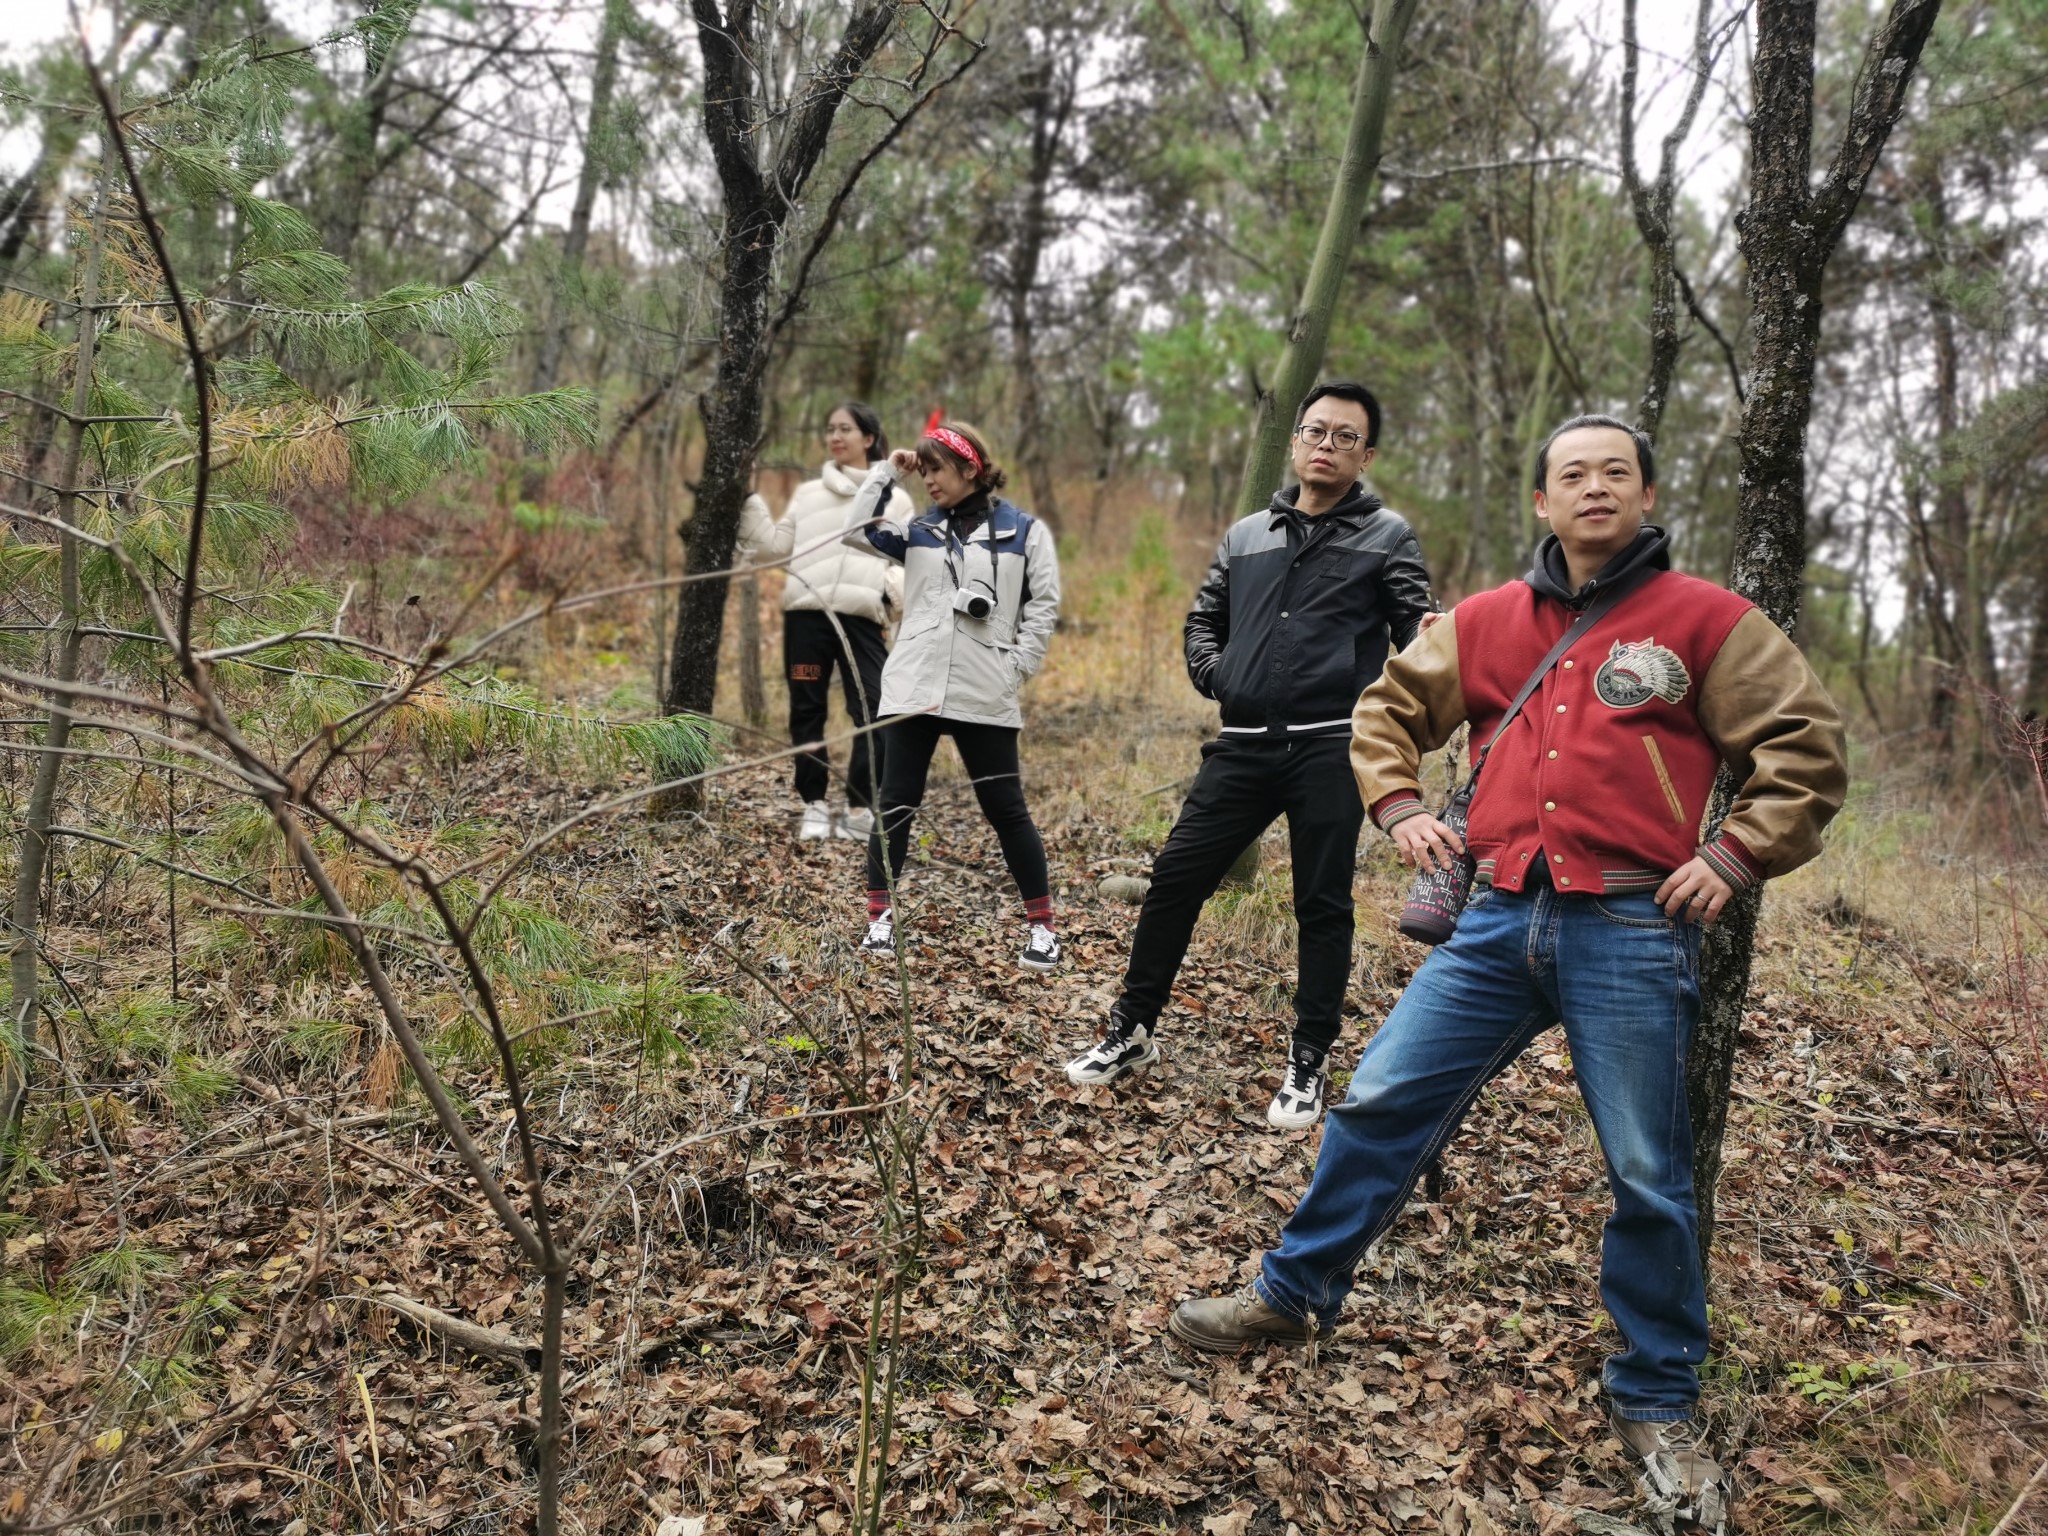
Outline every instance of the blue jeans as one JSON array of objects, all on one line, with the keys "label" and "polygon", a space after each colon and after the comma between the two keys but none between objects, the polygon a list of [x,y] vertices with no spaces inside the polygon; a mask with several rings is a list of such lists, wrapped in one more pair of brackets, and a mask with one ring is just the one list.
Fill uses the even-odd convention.
[{"label": "blue jeans", "polygon": [[1545,881],[1522,892],[1476,891],[1452,938],[1430,955],[1366,1049],[1343,1103],[1330,1109],[1311,1186],[1264,1263],[1258,1289],[1268,1304],[1296,1319],[1335,1320],[1367,1248],[1393,1224],[1419,1174],[1447,1143],[1481,1089],[1552,1023],[1562,1019],[1574,1070],[1603,1154],[1615,1206],[1604,1232],[1600,1295],[1624,1342],[1602,1373],[1609,1394],[1625,1418],[1658,1421],[1685,1418],[1697,1399],[1708,1338],[1684,1062],[1698,1014],[1699,926],[1668,921],[1649,894],[1561,895]]}]

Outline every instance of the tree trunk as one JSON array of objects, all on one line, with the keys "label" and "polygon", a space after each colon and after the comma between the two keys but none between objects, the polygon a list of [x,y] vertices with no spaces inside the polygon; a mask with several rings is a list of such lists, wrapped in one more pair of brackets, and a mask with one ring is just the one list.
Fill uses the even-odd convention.
[{"label": "tree trunk", "polygon": [[1074,81],[1063,62],[1047,59],[1041,63],[1028,97],[1031,143],[1025,198],[1007,275],[1007,305],[1012,357],[1018,385],[1018,457],[1029,479],[1036,514],[1055,525],[1059,516],[1043,387],[1035,343],[1035,303],[1044,253],[1052,235],[1051,190],[1064,129],[1074,101]]},{"label": "tree trunk", "polygon": [[[1805,441],[1811,406],[1823,274],[1902,106],[1941,0],[1897,0],[1867,48],[1841,146],[1819,188],[1812,187],[1811,156],[1816,0],[1757,0],[1752,75],[1750,199],[1741,224],[1752,316],[1753,349],[1740,434],[1739,502],[1729,584],[1790,634],[1799,615],[1806,558]],[[1729,1092],[1746,1001],[1761,894],[1754,890],[1729,903],[1703,951],[1701,1014],[1687,1070],[1702,1255],[1710,1253]],[[1723,819],[1739,787],[1726,767],[1717,780],[1711,820]]]},{"label": "tree trunk", "polygon": [[[39,940],[41,929],[41,892],[72,719],[66,695],[53,690],[43,750],[39,757],[18,843],[10,919],[9,999],[0,1028],[8,1038],[0,1056],[0,1140],[6,1140],[19,1124],[33,1076],[33,1060],[39,1029]],[[117,171],[116,151],[107,135],[79,287],[76,356],[67,438],[59,471],[56,516],[73,524],[78,478],[84,464],[85,420],[92,410],[92,385],[100,320],[98,301],[110,193]],[[79,675],[81,648],[80,546],[68,533],[60,538],[60,614],[52,678],[59,684],[73,683]]]},{"label": "tree trunk", "polygon": [[1265,506],[1282,478],[1291,426],[1284,416],[1315,382],[1323,363],[1334,309],[1376,177],[1382,132],[1404,38],[1419,0],[1374,0],[1366,44],[1360,60],[1346,144],[1300,303],[1289,330],[1288,342],[1272,384],[1257,393],[1255,426],[1238,494],[1238,514],[1246,516]]},{"label": "tree trunk", "polygon": [[1649,367],[1637,414],[1637,425],[1653,441],[1659,429],[1682,347],[1673,212],[1676,197],[1679,149],[1689,134],[1711,74],[1710,27],[1714,0],[1701,0],[1696,11],[1691,67],[1692,79],[1679,121],[1663,139],[1657,180],[1647,186],[1639,176],[1635,148],[1638,61],[1637,0],[1623,0],[1624,63],[1620,146],[1624,181],[1649,260],[1650,328]]},{"label": "tree trunk", "polygon": [[353,261],[366,214],[371,189],[378,173],[383,124],[390,109],[402,39],[386,45],[372,45],[363,60],[366,80],[363,96],[344,117],[339,134],[338,192],[327,225],[327,248],[344,261]]},{"label": "tree trunk", "polygon": [[43,180],[48,172],[46,151],[0,194],[0,272],[8,272],[19,258],[30,236],[42,218],[44,191]]},{"label": "tree trunk", "polygon": [[721,574],[732,565],[741,508],[750,492],[763,415],[765,380],[759,366],[764,349],[778,221],[772,209],[735,209],[729,191],[722,290],[719,364],[710,389],[699,402],[707,441],[687,541],[685,574],[703,578],[681,588],[666,700],[667,712],[709,713],[715,701],[718,664],[730,578]]},{"label": "tree trunk", "polygon": [[762,168],[759,129],[769,107],[751,58],[758,15],[756,0],[729,0],[722,14],[717,0],[690,0],[705,66],[702,115],[725,201],[718,361],[712,384],[699,403],[707,440],[687,545],[686,574],[701,578],[681,588],[664,705],[669,713],[709,713],[714,703],[729,576],[741,509],[749,492],[761,434],[772,331],[769,321],[775,259],[786,224],[828,142],[837,109],[895,23],[894,0],[870,0],[852,13],[833,57],[817,70],[788,114],[773,165]]},{"label": "tree trunk", "polygon": [[610,159],[607,143],[612,102],[618,73],[618,57],[626,10],[626,0],[605,0],[594,69],[591,100],[577,190],[564,238],[550,316],[535,363],[532,393],[543,393],[556,387],[573,312],[581,303],[582,272],[593,216],[595,199]]},{"label": "tree trunk", "polygon": [[2037,561],[2034,583],[2026,689],[2022,702],[2024,711],[2039,716],[2048,715],[2048,574],[2042,574],[2043,566],[2048,564],[2048,560]]},{"label": "tree trunk", "polygon": [[763,665],[763,635],[760,612],[760,590],[758,577],[749,575],[738,581],[740,636],[739,677],[743,715],[748,725],[758,730],[767,728],[768,716]]},{"label": "tree trunk", "polygon": [[1752,315],[1753,347],[1747,400],[1740,428],[1739,498],[1729,584],[1790,633],[1800,609],[1806,560],[1805,451],[1821,310],[1821,279],[1827,253],[1815,253],[1809,204],[1815,16],[1814,0],[1760,0],[1753,91],[1751,188],[1742,237]]},{"label": "tree trunk", "polygon": [[1953,783],[1959,768],[1967,774],[1982,764],[1982,735],[1962,754],[1954,731],[1958,720],[1978,718],[1972,703],[1972,683],[1991,683],[1976,674],[1973,638],[1972,522],[1963,462],[1959,462],[1956,438],[1959,430],[1961,365],[1953,304],[1941,280],[1947,260],[1948,212],[1939,165],[1926,166],[1925,234],[1928,262],[1924,275],[1933,358],[1934,447],[1933,520],[1926,526],[1924,557],[1939,610],[1932,632],[1936,655],[1943,664],[1933,715],[1942,780]]}]

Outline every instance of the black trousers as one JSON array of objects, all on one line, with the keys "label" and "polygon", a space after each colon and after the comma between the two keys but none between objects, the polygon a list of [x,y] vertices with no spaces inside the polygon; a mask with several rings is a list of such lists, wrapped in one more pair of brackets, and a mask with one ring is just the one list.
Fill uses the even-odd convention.
[{"label": "black trousers", "polygon": [[1364,808],[1349,762],[1349,735],[1292,740],[1219,738],[1204,745],[1202,765],[1169,837],[1154,862],[1151,885],[1141,910],[1119,1006],[1127,1018],[1152,1025],[1164,1009],[1201,909],[1240,854],[1280,815],[1288,819],[1298,942],[1295,1040],[1327,1052],[1338,1036],[1344,992],[1350,968],[1354,921],[1352,882]]},{"label": "black trousers", "polygon": [[[788,683],[790,736],[793,744],[822,740],[826,733],[831,675],[837,667],[849,715],[856,726],[868,725],[880,697],[881,675],[887,653],[880,624],[863,618],[837,614],[852,655],[844,653],[830,617],[820,611],[792,610],[784,613],[784,648]],[[880,769],[873,734],[855,736],[846,781],[848,803],[855,807],[872,807]],[[805,803],[826,799],[831,769],[826,750],[801,754],[794,761],[795,792]]]},{"label": "black trousers", "polygon": [[929,715],[909,716],[886,727],[882,807],[876,834],[868,842],[867,889],[881,892],[887,885],[882,864],[885,833],[889,873],[900,877],[906,860],[911,826],[925,792],[930,764],[941,736],[951,734],[973,785],[978,804],[997,836],[1009,871],[1026,903],[1050,895],[1049,871],[1042,841],[1029,812],[1021,781],[1017,728],[960,722]]}]

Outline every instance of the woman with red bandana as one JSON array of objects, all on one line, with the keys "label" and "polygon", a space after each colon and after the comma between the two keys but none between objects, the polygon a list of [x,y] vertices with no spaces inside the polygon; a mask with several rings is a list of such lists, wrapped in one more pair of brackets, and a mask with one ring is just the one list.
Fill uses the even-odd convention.
[{"label": "woman with red bandana", "polygon": [[[872,468],[847,513],[846,541],[904,566],[904,612],[882,679],[879,714],[899,718],[886,727],[880,822],[869,844],[867,870],[868,933],[862,947],[869,954],[894,954],[896,925],[891,890],[903,873],[912,821],[924,795],[929,767],[940,737],[951,735],[1024,902],[1028,934],[1018,962],[1023,968],[1050,972],[1060,961],[1044,848],[1023,794],[1018,750],[1021,685],[1041,666],[1057,617],[1061,587],[1053,538],[1044,524],[996,494],[1007,480],[980,433],[966,423],[934,421],[915,449],[898,450]],[[903,522],[884,512],[897,485],[916,472],[932,505]]]}]

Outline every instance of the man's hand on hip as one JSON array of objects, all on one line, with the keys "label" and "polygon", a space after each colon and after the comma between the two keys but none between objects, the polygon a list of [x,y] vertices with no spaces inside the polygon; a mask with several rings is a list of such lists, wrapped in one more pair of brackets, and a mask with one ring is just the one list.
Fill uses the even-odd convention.
[{"label": "man's hand on hip", "polygon": [[1672,921],[1689,920],[1710,924],[1716,921],[1734,893],[1733,888],[1713,870],[1703,858],[1696,856],[1667,877],[1655,894],[1655,899]]},{"label": "man's hand on hip", "polygon": [[1403,863],[1411,867],[1449,871],[1465,850],[1464,842],[1457,833],[1433,816],[1426,814],[1413,815],[1397,823],[1390,833]]}]

